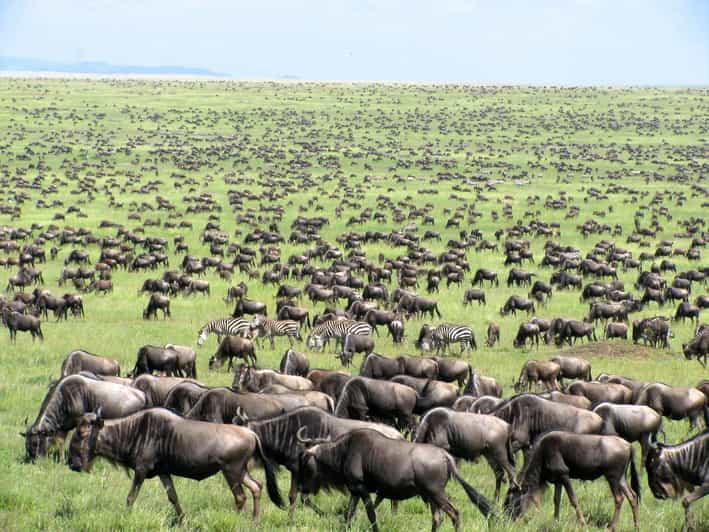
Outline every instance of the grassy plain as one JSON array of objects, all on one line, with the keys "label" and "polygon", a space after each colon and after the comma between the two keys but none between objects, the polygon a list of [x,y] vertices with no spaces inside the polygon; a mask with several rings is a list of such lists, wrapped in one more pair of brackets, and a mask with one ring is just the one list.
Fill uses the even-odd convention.
[{"label": "grassy plain", "polygon": [[[407,202],[422,208],[428,202],[443,240],[424,243],[438,254],[459,229],[444,227],[450,211],[467,202],[484,214],[473,226],[462,220],[462,229],[479,228],[490,241],[496,229],[531,220],[526,211],[547,222],[560,222],[560,243],[578,246],[584,254],[604,237],[639,254],[639,246],[625,243],[638,207],[662,192],[674,219],[658,216],[663,229],[651,243],[673,236],[681,219],[706,216],[705,195],[693,194],[692,183],[706,186],[709,94],[705,89],[553,88],[274,83],[42,80],[0,79],[0,204],[15,205],[22,199],[20,218],[0,215],[0,224],[28,227],[32,224],[87,227],[99,235],[115,235],[116,229],[98,229],[103,219],[134,229],[142,224],[128,217],[145,203],[155,208],[157,194],[172,202],[184,214],[186,196],[209,191],[223,208],[217,215],[220,227],[240,242],[253,227],[235,222],[226,191],[283,192],[284,219],[278,224],[286,239],[295,216],[325,215],[331,220],[320,235],[331,243],[343,231],[392,231],[417,220],[395,223],[389,210],[377,208],[377,196],[387,195],[408,214]],[[115,271],[112,296],[85,295],[86,319],[43,323],[45,343],[34,343],[22,333],[15,344],[0,336],[0,528],[4,530],[154,530],[174,527],[172,510],[158,481],[146,482],[132,511],[124,508],[130,482],[122,472],[100,462],[89,476],[44,459],[32,466],[22,464],[24,417],[34,418],[49,382],[57,377],[62,358],[72,349],[81,348],[120,360],[125,371],[132,366],[139,346],[169,342],[194,345],[200,325],[232,312],[221,300],[229,284],[211,273],[212,297],[173,298],[173,319],[145,322],[140,317],[147,298],[135,296],[144,279],[162,274]],[[463,288],[442,286],[437,298],[445,321],[471,324],[477,336],[480,350],[465,356],[479,372],[499,379],[507,395],[525,360],[552,357],[556,349],[514,350],[511,341],[524,315],[501,317],[498,310],[508,296],[528,290],[505,287],[506,270],[500,253],[468,251],[471,272],[482,266],[498,271],[503,281],[498,289],[486,287],[488,306],[462,307]],[[671,351],[638,350],[619,342],[614,356],[589,355],[595,375],[602,371],[689,387],[708,375],[696,362],[686,362],[679,352],[693,326],[675,324]],[[196,530],[254,529],[250,515],[235,515],[231,496],[221,476],[200,483],[176,479],[176,488],[187,517],[183,527]],[[518,524],[495,518],[488,526],[453,481],[447,489],[461,513],[464,530],[572,530],[580,528],[566,499],[560,521],[553,521],[551,494]],[[322,493],[315,498],[326,517],[299,508],[294,521],[266,501],[260,529],[340,530],[345,496]],[[641,528],[656,531],[681,529],[684,514],[679,502],[655,501],[642,474]],[[580,504],[592,526],[602,527],[611,519],[612,503],[606,482],[577,483]],[[430,513],[420,500],[410,500],[393,516],[386,504],[377,512],[381,530],[428,530]],[[146,227],[145,235],[172,238],[182,233],[193,255],[209,254],[198,238],[210,214],[185,214],[195,229]],[[577,292],[559,292],[537,313],[545,317],[586,315]],[[603,211],[601,222],[623,227],[623,236],[581,236],[575,225],[594,216],[593,211]],[[465,478],[491,498],[495,481],[486,463],[461,465]],[[207,372],[207,360],[216,346],[213,338],[199,352],[198,377],[208,385],[230,384],[227,372]],[[407,342],[397,348],[386,338],[377,339],[377,351],[389,355],[414,351],[413,342],[422,321],[407,322]],[[62,293],[56,282],[71,246],[63,246],[56,260],[40,265],[49,290]],[[545,210],[544,199],[565,194],[581,211],[577,218],[565,219],[566,210]],[[602,192],[619,184],[642,192],[637,204],[624,192],[585,202],[590,187]],[[274,352],[265,345],[257,352],[261,366],[275,368],[287,344],[280,340]],[[247,279],[250,297],[275,305],[275,289]],[[397,257],[407,250],[381,243],[364,245],[368,257]],[[384,213],[386,219],[347,227],[347,220],[367,207]],[[502,325],[502,346],[487,349],[482,342],[489,321]],[[538,267],[546,238],[530,238],[537,264],[525,266],[547,281],[551,270]],[[251,207],[267,226],[269,199],[244,200],[242,214]],[[665,422],[669,442],[687,437],[686,422]],[[335,367],[337,362],[330,353],[309,353],[311,367]],[[693,507],[699,526],[709,530],[709,505],[705,499]],[[310,246],[282,244],[283,259]],[[658,310],[654,304],[641,315],[674,314],[674,305]],[[168,220],[168,212],[140,211],[141,218]],[[352,529],[368,530],[367,518],[361,508]],[[513,217],[492,220],[492,210],[502,215],[503,205],[511,205]],[[631,291],[637,272],[620,272],[620,277]],[[674,258],[679,271],[698,266],[681,256]],[[622,529],[633,526],[627,504],[622,511]],[[61,207],[37,207],[37,200],[64,202]],[[160,183],[146,194],[138,190],[152,180]],[[170,250],[171,268],[178,268],[181,258]],[[93,193],[79,192],[79,184],[93,183]],[[282,493],[288,489],[287,473],[279,475]],[[649,208],[640,222],[646,228],[653,213]],[[95,263],[100,251],[94,244],[88,248]],[[1,287],[14,271],[0,271]],[[677,247],[688,247],[688,241],[674,238]],[[66,211],[74,204],[85,217]],[[123,207],[110,204],[108,190]],[[540,197],[534,205],[526,204],[529,196]],[[65,213],[65,220],[54,221],[55,213]],[[681,206],[674,194],[685,193]],[[285,193],[285,180],[295,184]]]}]

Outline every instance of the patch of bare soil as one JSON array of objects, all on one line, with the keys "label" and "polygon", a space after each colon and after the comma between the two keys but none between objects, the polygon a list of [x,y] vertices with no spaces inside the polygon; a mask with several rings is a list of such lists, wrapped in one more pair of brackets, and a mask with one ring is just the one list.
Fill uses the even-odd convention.
[{"label": "patch of bare soil", "polygon": [[582,358],[595,357],[603,357],[644,358],[648,358],[652,355],[662,354],[673,355],[672,351],[655,349],[630,342],[620,341],[602,341],[577,345],[560,351],[558,354],[564,356],[573,356]]}]

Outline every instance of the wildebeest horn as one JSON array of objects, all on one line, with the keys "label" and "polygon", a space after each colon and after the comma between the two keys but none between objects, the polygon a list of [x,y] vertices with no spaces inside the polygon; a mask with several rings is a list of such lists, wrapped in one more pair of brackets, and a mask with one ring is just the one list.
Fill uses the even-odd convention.
[{"label": "wildebeest horn", "polygon": [[26,416],[23,422],[23,425],[27,426],[28,424],[28,417]]}]

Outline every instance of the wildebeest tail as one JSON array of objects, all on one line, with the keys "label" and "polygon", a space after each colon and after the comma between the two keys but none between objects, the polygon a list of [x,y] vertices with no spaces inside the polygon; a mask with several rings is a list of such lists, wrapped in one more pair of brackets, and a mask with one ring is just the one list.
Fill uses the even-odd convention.
[{"label": "wildebeest tail", "polygon": [[274,466],[271,463],[266,457],[262,448],[261,442],[258,436],[255,436],[256,440],[256,448],[257,458],[262,462],[264,469],[266,478],[267,490],[270,499],[278,508],[284,508],[284,503],[278,488]]},{"label": "wildebeest tail", "polygon": [[462,478],[455,464],[453,457],[449,454],[446,453],[448,464],[448,469],[449,475],[451,475],[460,483],[470,500],[479,510],[486,518],[490,513],[490,505],[487,500]]},{"label": "wildebeest tail", "polygon": [[631,487],[637,496],[639,502],[641,498],[641,488],[637,471],[634,458],[634,450],[631,446],[630,459],[630,469]]},{"label": "wildebeest tail", "polygon": [[514,450],[512,444],[512,434],[510,433],[507,439],[506,444],[506,449],[509,463],[514,467],[516,467],[514,454]]},{"label": "wildebeest tail", "polygon": [[437,302],[434,306],[434,309],[439,318],[443,317],[442,316],[438,308]]}]

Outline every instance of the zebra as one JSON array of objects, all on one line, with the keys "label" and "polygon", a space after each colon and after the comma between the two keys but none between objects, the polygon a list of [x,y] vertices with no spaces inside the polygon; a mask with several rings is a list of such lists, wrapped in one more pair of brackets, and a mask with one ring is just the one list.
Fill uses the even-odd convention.
[{"label": "zebra", "polygon": [[300,328],[300,323],[293,320],[271,320],[262,315],[256,315],[250,323],[249,327],[254,339],[258,339],[259,335],[270,339],[271,348],[274,349],[275,345],[274,336],[287,336],[291,347],[293,346],[293,338],[302,340],[299,330]]},{"label": "zebra", "polygon": [[228,318],[209,321],[199,330],[197,344],[199,346],[203,345],[206,340],[209,333],[216,333],[218,341],[221,341],[222,336],[233,335],[242,335],[249,330],[249,323],[245,320],[241,318]]},{"label": "zebra", "polygon": [[347,334],[354,334],[371,336],[372,332],[372,328],[368,323],[354,320],[331,320],[312,328],[306,340],[308,348],[313,349],[322,349],[328,342],[330,338],[335,338],[336,346],[343,343],[344,339]]},{"label": "zebra", "polygon": [[435,346],[437,355],[446,351],[449,347],[451,343],[460,343],[461,353],[468,347],[472,350],[477,350],[477,345],[474,334],[471,328],[463,325],[442,324],[435,328],[428,325],[423,325],[416,345],[426,352]]}]

